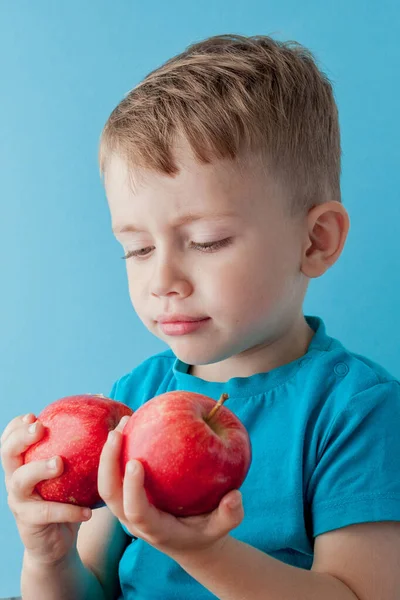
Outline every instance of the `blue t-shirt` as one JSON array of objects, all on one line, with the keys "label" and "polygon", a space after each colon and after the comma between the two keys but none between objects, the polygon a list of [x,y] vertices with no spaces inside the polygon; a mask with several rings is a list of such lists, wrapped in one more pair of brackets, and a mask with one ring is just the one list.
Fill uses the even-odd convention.
[{"label": "blue t-shirt", "polygon": [[[318,317],[306,317],[315,332],[307,353],[297,360],[268,372],[255,374],[249,377],[235,377],[224,383],[205,381],[188,373],[189,366],[181,361],[169,350],[150,357],[114,384],[110,396],[127,404],[134,410],[156,395],[175,390],[185,390],[207,395],[217,400],[223,392],[230,394],[226,404],[239,418],[248,430],[252,446],[252,464],[241,489],[245,514],[244,519],[231,535],[288,564],[306,569],[312,569],[314,538],[325,532],[357,523],[389,520],[400,521],[400,383],[378,364],[345,349],[339,341],[327,335],[324,324]],[[123,599],[128,600],[209,600],[215,597],[170,558],[139,538],[135,538],[123,527],[131,539],[119,563],[119,575]]]}]

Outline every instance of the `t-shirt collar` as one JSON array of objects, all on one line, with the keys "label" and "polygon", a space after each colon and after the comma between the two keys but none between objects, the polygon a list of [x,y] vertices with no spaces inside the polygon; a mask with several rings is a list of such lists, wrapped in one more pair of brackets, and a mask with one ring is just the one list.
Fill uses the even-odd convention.
[{"label": "t-shirt collar", "polygon": [[213,382],[207,381],[188,373],[189,365],[176,358],[173,365],[173,374],[177,381],[177,389],[200,393],[218,399],[222,393],[226,393],[231,397],[246,397],[264,393],[290,379],[310,360],[317,354],[327,350],[331,344],[332,340],[326,333],[325,325],[321,318],[313,316],[305,316],[306,321],[315,332],[306,354],[298,359],[267,372],[257,373],[248,377],[234,377],[225,382]]}]

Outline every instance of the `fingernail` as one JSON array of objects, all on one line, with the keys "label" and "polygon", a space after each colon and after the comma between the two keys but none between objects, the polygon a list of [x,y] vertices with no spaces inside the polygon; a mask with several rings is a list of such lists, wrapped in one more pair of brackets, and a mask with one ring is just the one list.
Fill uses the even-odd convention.
[{"label": "fingernail", "polygon": [[22,420],[24,423],[28,423],[31,417],[33,416],[32,413],[29,413],[25,415],[22,419]]},{"label": "fingernail", "polygon": [[36,432],[37,426],[37,420],[36,422],[31,424],[28,428],[28,432],[31,434],[34,434]]},{"label": "fingernail", "polygon": [[127,466],[127,470],[129,474],[134,474],[136,471],[137,473],[137,465],[135,461],[129,461]]},{"label": "fingernail", "polygon": [[113,446],[115,446],[117,441],[117,436],[114,431],[110,431],[108,435],[108,437],[107,442],[108,442]]},{"label": "fingernail", "polygon": [[46,464],[48,468],[52,470],[56,469],[57,465],[57,462],[56,457],[52,457],[54,458],[49,459]]},{"label": "fingernail", "polygon": [[231,500],[229,501],[228,505],[230,509],[235,510],[241,505],[241,498],[240,496],[236,496]]},{"label": "fingernail", "polygon": [[91,515],[92,510],[88,508],[84,508],[82,511],[82,514],[83,518],[88,519]]},{"label": "fingernail", "polygon": [[128,416],[124,416],[120,421],[119,426],[125,426],[128,421],[129,421],[130,417]]}]

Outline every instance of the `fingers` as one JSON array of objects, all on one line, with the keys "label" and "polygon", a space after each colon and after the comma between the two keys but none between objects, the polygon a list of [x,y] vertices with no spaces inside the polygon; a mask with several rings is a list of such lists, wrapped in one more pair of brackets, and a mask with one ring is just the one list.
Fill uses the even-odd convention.
[{"label": "fingers", "polygon": [[122,417],[114,431],[122,432],[127,422],[129,421],[130,417],[131,416],[125,415],[126,416]]},{"label": "fingers", "polygon": [[157,512],[151,504],[150,506],[144,487],[144,468],[140,461],[132,460],[127,465],[123,485],[123,507],[124,513],[129,522],[133,523],[137,528],[142,529],[150,521],[154,527],[154,518],[156,518]]},{"label": "fingers", "polygon": [[110,432],[107,440],[103,447],[99,462],[98,477],[98,491],[103,500],[111,507],[111,503],[115,505],[122,506],[122,484],[123,474],[120,465],[120,457],[122,437],[121,433],[130,416],[125,416],[120,421],[116,428]]},{"label": "fingers", "polygon": [[1,436],[0,442],[2,448],[6,440],[13,431],[19,427],[27,423],[29,424],[33,422],[36,418],[31,412],[27,415],[21,415],[16,417],[10,421],[4,430]]},{"label": "fingers", "polygon": [[[29,414],[27,420],[22,416],[15,417],[7,426],[1,437],[1,460],[6,476],[6,486],[8,494],[8,504],[17,521],[35,525],[69,522],[74,523],[81,522],[90,518],[91,514],[90,508],[87,517],[83,513],[84,508],[62,503],[43,501],[38,494],[34,494],[34,488],[40,481],[57,477],[63,473],[63,462],[60,457],[56,457],[56,466],[52,470],[48,465],[46,460],[33,461],[24,465],[22,455],[29,447],[41,439],[45,431],[45,427],[33,414]],[[36,426],[33,432],[29,432],[29,427],[35,422]]]},{"label": "fingers", "polygon": [[[131,460],[127,465],[123,485],[123,514],[132,534],[140,537],[156,547],[160,547],[168,542],[171,536],[171,532],[176,519],[171,515],[159,510],[149,502],[144,486],[144,468],[140,461],[136,460]],[[132,464],[133,470],[128,467]]]},{"label": "fingers", "polygon": [[[43,425],[39,420],[34,423],[26,423],[22,421],[22,417],[18,417],[11,422],[4,432],[2,438],[1,455],[1,459],[6,478],[6,485],[8,490],[9,480],[13,474],[23,463],[23,453],[33,444],[40,440],[44,433],[45,429]],[[35,426],[33,431],[28,430],[31,426]],[[30,421],[34,421],[34,415],[33,417]]]},{"label": "fingers", "polygon": [[22,502],[19,502],[10,494],[8,504],[17,522],[26,525],[30,525],[37,526],[58,523],[78,523],[88,520],[91,516],[91,509],[80,507],[74,505],[55,502],[45,501],[34,499]]},{"label": "fingers", "polygon": [[244,511],[242,501],[242,496],[240,490],[232,490],[222,498],[219,505],[210,515],[204,531],[205,535],[211,538],[218,538],[224,536],[241,523],[244,517]]},{"label": "fingers", "polygon": [[63,460],[56,456],[55,467],[51,466],[51,460],[33,461],[16,469],[9,482],[9,489],[8,504],[17,521],[29,525],[43,525],[53,523],[77,523],[89,519],[92,511],[83,508],[70,504],[46,501],[42,500],[39,495],[34,493],[34,489],[38,482],[60,476],[63,471]]},{"label": "fingers", "polygon": [[120,460],[122,436],[121,432],[129,417],[125,417],[114,431],[110,432],[109,437],[104,446],[101,454],[98,473],[98,490],[100,495],[117,518],[133,527],[135,531],[141,531],[145,540],[153,531],[157,531],[160,520],[159,512],[154,506],[150,505],[143,486],[144,476],[144,469],[139,461],[129,461],[137,465],[137,471],[130,473],[127,466],[124,474],[122,470]]},{"label": "fingers", "polygon": [[[15,497],[19,501],[26,500],[33,495],[35,486],[41,481],[54,478],[60,476],[63,471],[63,462],[61,458],[57,456],[52,459],[47,460],[33,461],[18,468],[11,477],[9,484],[9,490]],[[55,462],[55,466],[51,465],[54,458]]]}]

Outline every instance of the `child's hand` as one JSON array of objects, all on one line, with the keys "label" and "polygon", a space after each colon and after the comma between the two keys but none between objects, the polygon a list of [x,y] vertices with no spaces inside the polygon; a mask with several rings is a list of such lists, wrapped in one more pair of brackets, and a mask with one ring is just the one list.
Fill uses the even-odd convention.
[{"label": "child's hand", "polygon": [[119,464],[122,437],[120,433],[129,417],[123,419],[118,427],[114,430],[115,440],[115,446],[109,439],[104,446],[100,459],[98,475],[98,486],[99,494],[113,513],[135,537],[139,537],[163,552],[171,555],[178,554],[183,551],[201,551],[210,549],[215,545],[243,520],[244,514],[240,491],[233,490],[224,496],[219,505],[213,512],[202,515],[189,517],[175,517],[170,514],[159,510],[148,502],[147,496],[143,486],[144,476],[144,470],[140,461],[132,461],[136,467],[134,474],[130,474],[127,470],[122,480]]},{"label": "child's hand", "polygon": [[[8,495],[8,505],[15,518],[18,531],[26,552],[32,561],[45,565],[53,565],[63,560],[76,546],[78,532],[81,522],[88,519],[83,512],[84,508],[70,504],[44,501],[34,489],[38,482],[60,476],[63,470],[63,458],[57,457],[55,468],[49,468],[46,460],[34,461],[24,465],[23,454],[29,446],[40,440],[44,436],[45,428],[41,422],[35,419],[34,415],[29,415],[27,420],[20,415],[9,422],[1,436],[1,460],[5,475],[5,483]],[[36,429],[33,433],[29,431],[29,426],[36,420]]]}]

